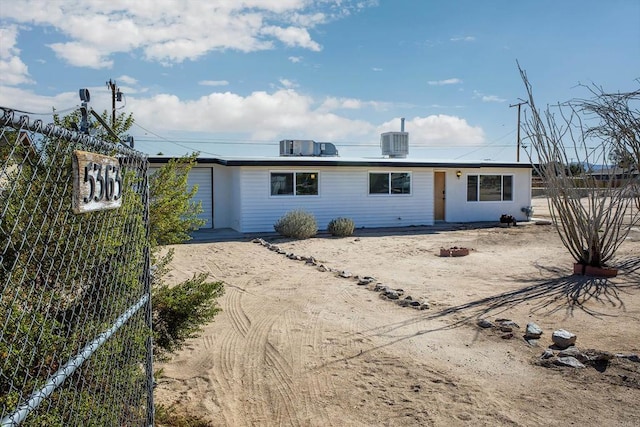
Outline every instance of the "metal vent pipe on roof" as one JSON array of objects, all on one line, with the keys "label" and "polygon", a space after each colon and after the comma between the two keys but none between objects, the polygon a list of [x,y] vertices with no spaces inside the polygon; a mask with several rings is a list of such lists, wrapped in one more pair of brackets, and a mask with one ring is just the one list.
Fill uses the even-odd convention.
[{"label": "metal vent pipe on roof", "polygon": [[405,118],[403,118],[405,117],[401,118],[401,132],[404,132],[405,130]]}]

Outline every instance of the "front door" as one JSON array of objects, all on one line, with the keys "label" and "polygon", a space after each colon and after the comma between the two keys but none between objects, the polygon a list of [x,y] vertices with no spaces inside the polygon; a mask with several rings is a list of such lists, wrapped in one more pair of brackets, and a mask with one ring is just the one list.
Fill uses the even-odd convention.
[{"label": "front door", "polygon": [[445,221],[445,205],[446,193],[445,182],[446,172],[434,172],[434,221]]}]

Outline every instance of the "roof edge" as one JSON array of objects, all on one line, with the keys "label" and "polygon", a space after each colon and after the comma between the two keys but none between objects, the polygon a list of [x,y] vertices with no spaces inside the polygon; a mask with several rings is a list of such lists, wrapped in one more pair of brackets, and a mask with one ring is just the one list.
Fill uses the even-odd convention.
[{"label": "roof edge", "polygon": [[[196,158],[197,164],[217,164],[225,166],[328,166],[340,166],[345,167],[349,166],[366,167],[419,167],[442,168],[505,168],[532,169],[533,167],[530,163],[486,162],[475,162],[463,163],[459,162],[403,160],[395,159],[389,162],[389,159],[364,159],[360,160],[348,159],[344,160],[323,158],[308,158],[302,159],[298,157],[294,158],[277,158],[273,159],[269,158],[261,159],[256,158],[234,159],[212,158]],[[165,164],[175,157],[148,157],[149,163]]]}]

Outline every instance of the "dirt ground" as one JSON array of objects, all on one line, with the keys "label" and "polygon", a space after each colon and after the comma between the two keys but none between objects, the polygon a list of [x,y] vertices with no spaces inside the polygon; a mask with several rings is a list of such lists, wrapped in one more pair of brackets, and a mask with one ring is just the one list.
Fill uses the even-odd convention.
[{"label": "dirt ground", "polygon": [[[272,238],[267,240],[286,252],[315,260],[317,265],[294,259],[249,240],[174,246],[176,253],[170,280],[181,281],[201,271],[226,284],[226,292],[219,302],[224,311],[168,363],[156,365],[163,370],[156,391],[157,403],[200,416],[218,426],[636,426],[640,419],[640,363],[623,357],[580,369],[554,366],[539,359],[557,328],[577,334],[577,347],[627,355],[640,353],[640,229],[635,229],[618,252],[619,276],[610,280],[571,277],[573,263],[552,226],[531,224],[510,227],[444,230],[406,229],[391,233],[358,232],[347,238],[319,237],[302,241]],[[373,290],[374,283],[405,291],[403,296],[430,304],[427,310],[402,307]],[[496,328],[481,329],[477,324],[479,318],[494,322],[501,317],[518,323],[510,340]],[[522,339],[527,322],[536,322],[544,331],[536,345]],[[440,248],[471,248],[468,257],[440,257]],[[545,218],[546,199],[535,199],[535,218]],[[355,276],[376,278],[370,285],[359,285]],[[340,277],[344,270],[355,277]]]}]

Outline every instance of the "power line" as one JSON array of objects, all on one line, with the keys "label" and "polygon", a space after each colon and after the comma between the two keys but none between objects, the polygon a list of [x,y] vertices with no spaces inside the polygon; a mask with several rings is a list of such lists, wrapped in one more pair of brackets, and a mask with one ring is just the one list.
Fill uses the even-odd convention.
[{"label": "power line", "polygon": [[[164,141],[181,147],[193,151],[200,151],[198,150],[194,150],[193,147],[189,147],[172,140],[170,140],[155,133],[149,130],[138,124],[134,120],[133,125],[138,127],[148,133],[151,134],[159,139]],[[136,138],[137,141],[145,142],[143,141],[154,142],[152,140],[141,138]],[[203,152],[203,153],[212,155],[219,156],[219,154],[207,152]]]},{"label": "power line", "polygon": [[51,112],[43,113],[38,113],[21,110],[9,107],[0,106],[0,109],[14,111],[20,113],[28,114],[38,116],[52,116],[72,111],[77,110],[80,108],[77,104],[76,106],[68,108],[61,110],[57,110],[54,108]]},{"label": "power line", "polygon": [[484,149],[493,148],[508,147],[511,145],[494,145],[493,143],[501,140],[513,134],[516,130],[515,129],[496,139],[490,143],[484,146],[479,147],[464,154],[455,158],[454,160],[457,160],[461,158],[469,155]]}]

